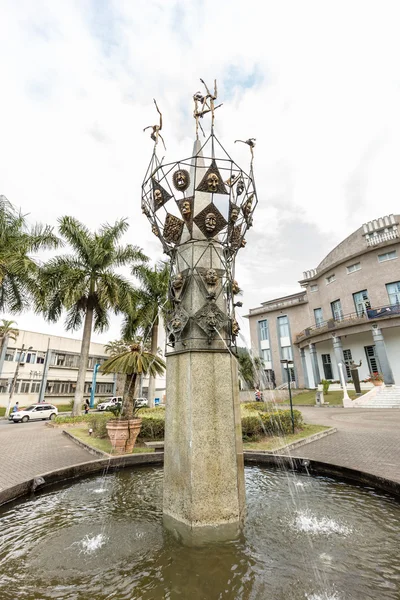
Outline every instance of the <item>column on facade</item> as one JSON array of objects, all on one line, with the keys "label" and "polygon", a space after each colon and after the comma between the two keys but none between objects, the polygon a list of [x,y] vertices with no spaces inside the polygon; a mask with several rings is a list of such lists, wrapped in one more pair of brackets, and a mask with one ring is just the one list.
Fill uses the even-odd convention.
[{"label": "column on facade", "polygon": [[349,380],[345,366],[345,362],[341,337],[333,335],[333,345],[334,353],[337,365],[340,363],[344,364],[343,365],[343,370],[344,376],[347,381]]},{"label": "column on facade", "polygon": [[384,379],[384,383],[388,385],[393,385],[395,382],[393,374],[388,357],[385,344],[384,337],[381,330],[378,326],[374,326],[372,330],[375,347],[375,352],[379,362],[382,374]]},{"label": "column on facade", "polygon": [[310,355],[312,367],[312,369],[315,387],[316,386],[321,383],[321,380],[319,368],[317,356],[317,352],[315,344],[311,343],[310,342],[309,347]]},{"label": "column on facade", "polygon": [[300,354],[301,362],[304,378],[304,383],[305,387],[309,389],[310,387],[309,379],[308,374],[304,348],[300,348],[299,350]]}]

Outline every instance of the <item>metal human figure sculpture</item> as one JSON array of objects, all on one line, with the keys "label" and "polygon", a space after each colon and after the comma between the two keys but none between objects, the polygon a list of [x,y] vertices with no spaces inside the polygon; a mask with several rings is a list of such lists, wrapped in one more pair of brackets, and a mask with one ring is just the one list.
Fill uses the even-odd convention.
[{"label": "metal human figure sculpture", "polygon": [[195,103],[195,107],[193,115],[196,121],[196,137],[198,140],[198,130],[199,126],[204,136],[204,130],[199,122],[199,118],[203,118],[204,115],[211,112],[212,118],[211,130],[213,131],[215,118],[214,115],[216,109],[223,105],[221,104],[215,107],[215,101],[217,98],[217,84],[215,79],[214,82],[214,93],[212,95],[204,81],[205,80],[200,79],[204,86],[207,92],[205,96],[202,95],[200,91],[196,92],[193,96],[193,99]]},{"label": "metal human figure sculpture", "polygon": [[251,154],[251,168],[252,168],[254,157],[254,150],[256,139],[254,138],[250,138],[247,140],[235,140],[235,143],[239,142],[242,143],[246,144],[249,146]]},{"label": "metal human figure sculpture", "polygon": [[160,132],[162,129],[162,114],[158,107],[158,106],[155,99],[153,99],[158,113],[160,118],[160,120],[159,125],[154,125],[145,127],[143,130],[145,132],[148,128],[152,129],[151,138],[155,143],[155,147],[156,146],[158,142],[158,138],[160,137],[163,143],[165,151],[167,149],[166,148],[164,140]]}]

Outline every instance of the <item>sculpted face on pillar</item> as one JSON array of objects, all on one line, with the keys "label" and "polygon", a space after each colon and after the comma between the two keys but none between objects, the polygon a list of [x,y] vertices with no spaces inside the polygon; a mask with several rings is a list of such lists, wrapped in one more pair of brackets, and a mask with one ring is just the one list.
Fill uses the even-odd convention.
[{"label": "sculpted face on pillar", "polygon": [[181,212],[183,216],[187,218],[190,216],[191,212],[190,202],[189,201],[185,201],[182,203],[182,207]]},{"label": "sculpted face on pillar", "polygon": [[240,328],[236,319],[233,319],[232,324],[232,335],[236,337],[239,334]]},{"label": "sculpted face on pillar", "polygon": [[236,192],[237,196],[239,196],[243,193],[244,189],[244,183],[243,179],[240,179],[238,183],[236,188]]},{"label": "sculpted face on pillar", "polygon": [[159,189],[155,189],[153,195],[154,201],[156,205],[157,206],[161,205],[163,201],[163,198],[162,193]]},{"label": "sculpted face on pillar", "polygon": [[239,216],[239,208],[235,206],[233,206],[231,210],[230,216],[230,220],[232,223],[236,222]]},{"label": "sculpted face on pillar", "polygon": [[208,232],[212,232],[215,230],[216,226],[216,216],[215,214],[210,212],[206,215],[205,220],[205,227]]},{"label": "sculpted face on pillar", "polygon": [[183,284],[183,277],[182,273],[177,273],[172,281],[172,286],[175,291],[179,291],[182,288]]},{"label": "sculpted face on pillar", "polygon": [[184,191],[189,187],[190,181],[190,177],[188,171],[184,170],[177,170],[173,175],[173,183],[176,189],[183,192]]},{"label": "sculpted face on pillar", "polygon": [[154,224],[152,227],[152,231],[155,236],[159,237],[159,232],[156,226]]},{"label": "sculpted face on pillar", "polygon": [[208,191],[214,193],[218,191],[219,184],[219,180],[218,176],[214,173],[210,173],[207,178],[207,183]]},{"label": "sculpted face on pillar", "polygon": [[213,269],[208,269],[205,276],[205,279],[208,285],[213,286],[214,286],[217,284],[218,280],[218,276],[215,270]]},{"label": "sculpted face on pillar", "polygon": [[238,294],[240,290],[238,282],[235,279],[232,284],[232,293],[233,295],[237,295]]}]

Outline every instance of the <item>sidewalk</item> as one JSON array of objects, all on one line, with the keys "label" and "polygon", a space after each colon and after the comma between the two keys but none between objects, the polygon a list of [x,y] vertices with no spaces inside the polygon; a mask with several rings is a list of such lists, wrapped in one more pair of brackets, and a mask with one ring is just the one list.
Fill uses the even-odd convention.
[{"label": "sidewalk", "polygon": [[393,480],[400,483],[400,409],[354,409],[307,407],[297,407],[303,414],[306,423],[325,425],[338,428],[337,433],[311,443],[291,452],[291,456],[308,458],[321,461],[362,471]]},{"label": "sidewalk", "polygon": [[47,427],[45,422],[18,424],[2,422],[0,429],[0,491],[46,472],[75,464],[89,461],[94,459],[93,455],[77,445],[65,436],[60,429]]}]

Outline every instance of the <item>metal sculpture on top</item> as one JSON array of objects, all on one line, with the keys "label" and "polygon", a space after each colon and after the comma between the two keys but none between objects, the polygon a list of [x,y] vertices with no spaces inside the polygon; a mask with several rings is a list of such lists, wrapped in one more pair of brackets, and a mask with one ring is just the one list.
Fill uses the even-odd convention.
[{"label": "metal sculpture on top", "polygon": [[158,138],[160,137],[163,143],[165,151],[167,149],[166,148],[164,140],[160,132],[162,129],[162,114],[158,107],[157,103],[155,99],[153,99],[155,105],[158,113],[159,115],[159,125],[151,125],[144,128],[143,131],[144,132],[148,129],[152,129],[152,132],[150,136],[153,141],[155,142],[155,147],[158,143]]},{"label": "metal sculpture on top", "polygon": [[[161,241],[164,251],[170,258],[171,269],[169,298],[171,310],[167,323],[167,354],[192,350],[224,351],[235,347],[239,328],[234,307],[242,305],[233,298],[240,290],[234,274],[236,253],[246,245],[245,234],[252,225],[254,211],[257,204],[257,197],[253,173],[254,137],[244,142],[249,145],[252,155],[250,174],[240,168],[228,154],[214,134],[215,112],[222,104],[215,106],[217,95],[217,85],[214,81],[214,93],[211,93],[205,82],[201,79],[206,91],[204,95],[199,92],[194,93],[195,109],[193,114],[196,124],[196,136],[193,154],[183,160],[163,164],[157,157],[157,143],[162,125],[162,116],[155,102],[160,118],[160,125],[153,127],[151,137],[155,142],[153,155],[142,185],[142,210],[150,222],[153,233]],[[199,121],[209,113],[211,117],[211,132],[203,144],[198,137],[199,128],[205,133]]]}]

